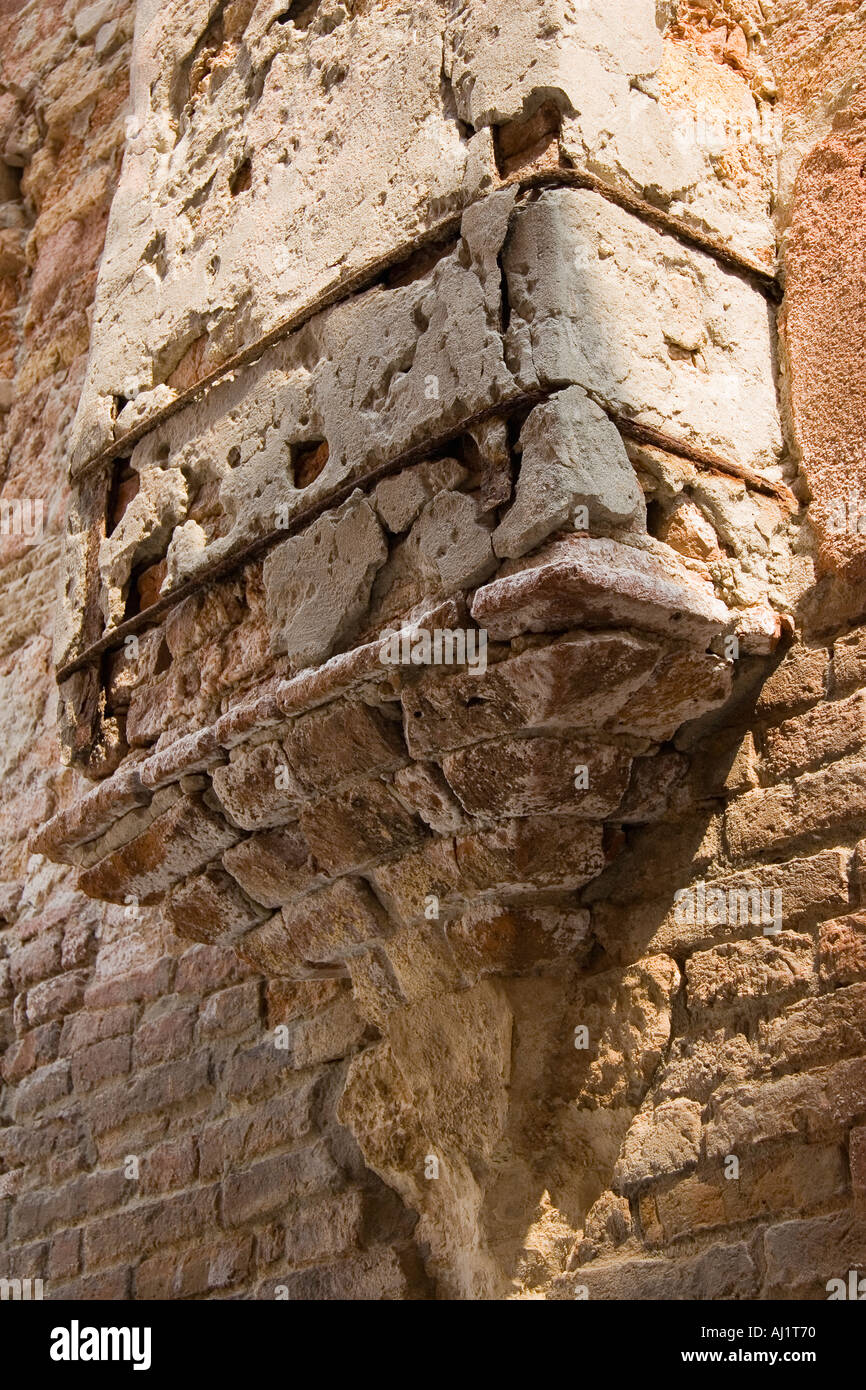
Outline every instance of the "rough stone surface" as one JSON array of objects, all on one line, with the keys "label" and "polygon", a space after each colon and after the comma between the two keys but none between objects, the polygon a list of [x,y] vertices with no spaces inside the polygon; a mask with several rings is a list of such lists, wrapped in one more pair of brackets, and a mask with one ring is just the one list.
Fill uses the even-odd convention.
[{"label": "rough stone surface", "polygon": [[829,1279],[863,1268],[866,842],[862,747],[866,646],[860,576],[863,6],[746,0],[585,0],[259,2],[13,3],[0,45],[0,1190],[0,1278],[39,1278],[55,1300],[825,1299]]}]

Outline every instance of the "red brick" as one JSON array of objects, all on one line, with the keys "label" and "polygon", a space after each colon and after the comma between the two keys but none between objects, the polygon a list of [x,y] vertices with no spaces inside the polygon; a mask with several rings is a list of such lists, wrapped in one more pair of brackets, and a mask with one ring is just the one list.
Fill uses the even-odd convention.
[{"label": "red brick", "polygon": [[7,1083],[14,1084],[36,1068],[56,1059],[60,1036],[60,1026],[56,1023],[50,1023],[34,1029],[9,1048],[0,1064],[0,1072]]},{"label": "red brick", "polygon": [[47,1266],[47,1277],[49,1281],[55,1281],[73,1278],[79,1274],[81,1269],[81,1231],[77,1229],[59,1231],[51,1240]]},{"label": "red brick", "polygon": [[19,1084],[14,1095],[13,1113],[16,1121],[26,1114],[31,1114],[44,1109],[68,1095],[71,1088],[69,1063],[63,1060],[39,1069]]},{"label": "red brick", "polygon": [[193,1032],[196,1015],[195,1007],[190,1004],[180,1005],[176,996],[156,1004],[150,1014],[146,1014],[134,1035],[134,1060],[137,1069],[179,1057],[188,1056],[193,1047]]},{"label": "red brick", "polygon": [[97,1042],[133,1031],[138,1011],[134,1005],[121,1005],[106,1011],[76,1013],[64,1021],[59,1050],[61,1056],[76,1052]]},{"label": "red brick", "polygon": [[58,1286],[51,1285],[46,1291],[46,1298],[63,1302],[92,1301],[116,1302],[125,1300],[129,1297],[132,1269],[127,1266],[84,1276],[69,1284]]},{"label": "red brick", "polygon": [[88,1123],[97,1136],[123,1126],[133,1119],[157,1112],[161,1115],[171,1106],[187,1103],[211,1090],[208,1057],[201,1053],[190,1058],[163,1064],[150,1071],[133,1076],[129,1082],[99,1091],[88,1107]]},{"label": "red brick", "polygon": [[11,1231],[16,1241],[23,1241],[45,1233],[57,1226],[77,1226],[85,1219],[121,1204],[130,1196],[132,1186],[119,1168],[111,1171],[88,1174],[55,1191],[27,1193],[19,1197],[14,1208],[11,1223]]},{"label": "red brick", "polygon": [[291,1046],[287,1049],[277,1048],[275,1036],[271,1036],[253,1048],[236,1054],[225,1067],[224,1081],[227,1095],[233,1099],[251,1099],[268,1094],[278,1087],[286,1084],[292,1073],[294,1063]]}]

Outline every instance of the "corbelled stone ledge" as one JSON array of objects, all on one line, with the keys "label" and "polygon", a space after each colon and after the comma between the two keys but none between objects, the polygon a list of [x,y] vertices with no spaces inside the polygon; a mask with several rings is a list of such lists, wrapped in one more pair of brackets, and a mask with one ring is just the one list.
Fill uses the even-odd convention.
[{"label": "corbelled stone ledge", "polygon": [[[705,650],[713,640],[734,629],[735,617],[713,594],[711,586],[691,571],[669,550],[664,563],[656,554],[611,540],[574,536],[550,545],[529,561],[507,562],[500,576],[478,589],[471,604],[472,617],[495,641],[512,639],[523,633],[566,631],[575,628],[633,628]],[[130,767],[127,763],[72,806],[55,815],[32,839],[33,851],[64,862],[81,862],[81,848],[105,835],[120,818],[149,805],[154,794],[188,777],[225,765],[231,751],[302,714],[333,701],[366,684],[387,684],[391,700],[418,678],[417,668],[397,668],[383,661],[387,640],[383,638],[341,653],[225,713],[215,724],[174,739]],[[417,630],[456,629],[466,626],[466,607],[462,597],[444,602],[413,620]]]}]

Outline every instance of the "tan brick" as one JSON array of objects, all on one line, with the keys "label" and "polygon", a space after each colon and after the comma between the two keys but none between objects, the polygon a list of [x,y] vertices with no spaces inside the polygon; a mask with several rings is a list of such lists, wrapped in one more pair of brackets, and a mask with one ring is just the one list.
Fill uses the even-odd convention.
[{"label": "tan brick", "polygon": [[321,1143],[288,1154],[280,1155],[253,1165],[242,1172],[230,1173],[224,1181],[222,1200],[223,1219],[228,1226],[234,1226],[252,1219],[258,1219],[283,1209],[288,1201],[334,1188],[339,1179],[339,1172],[326,1145]]},{"label": "tan brick", "polygon": [[655,1190],[655,1203],[660,1223],[659,1240],[665,1242],[702,1231],[761,1218],[796,1215],[822,1205],[843,1201],[847,1190],[847,1178],[844,1151],[838,1146],[802,1145],[793,1151],[758,1162],[751,1154],[741,1161],[738,1178],[726,1178],[724,1160],[720,1159],[713,1170],[706,1167],[665,1190]]},{"label": "tan brick", "polygon": [[818,958],[821,978],[825,983],[835,986],[851,984],[866,979],[866,914],[858,913],[833,921],[823,923],[820,930]]},{"label": "tan brick", "polygon": [[369,782],[303,807],[299,821],[316,860],[328,875],[355,873],[368,869],[385,859],[407,852],[425,837],[427,830],[420,818],[411,815],[389,787],[380,782]]},{"label": "tan brick", "polygon": [[408,761],[400,725],[365,705],[347,701],[338,701],[323,709],[314,711],[295,721],[281,741],[289,767],[307,796],[332,791],[345,784],[395,769]]},{"label": "tan brick", "polygon": [[810,649],[799,645],[788,654],[765,683],[758,698],[756,709],[760,715],[771,715],[780,710],[792,709],[822,699],[825,693],[829,674],[830,661],[828,651],[823,648]]},{"label": "tan brick", "polygon": [[859,692],[851,698],[834,703],[823,703],[803,714],[766,731],[764,738],[764,765],[773,778],[782,779],[827,760],[838,759],[862,747],[866,738],[866,694]]},{"label": "tan brick", "polygon": [[182,797],[154,821],[143,833],[78,876],[78,887],[90,896],[121,903],[132,897],[142,902],[152,901],[168,888],[207,864],[240,838],[239,832],[233,829],[198,796]]},{"label": "tan brick", "polygon": [[262,922],[270,915],[267,909],[251,900],[231,875],[218,866],[212,865],[203,873],[192,877],[172,889],[167,896],[163,909],[167,921],[179,935],[206,944],[212,944],[222,937],[230,938]]},{"label": "tan brick", "polygon": [[[502,739],[478,744],[445,756],[441,763],[447,781],[467,812],[497,817],[513,817],[558,812],[588,820],[602,819],[615,811],[626,791],[632,759],[620,750],[592,741],[538,737],[529,739]],[[576,768],[588,769],[587,786],[576,786]]]},{"label": "tan brick", "polygon": [[840,1213],[803,1220],[793,1220],[770,1228],[764,1235],[766,1267],[765,1297],[778,1298],[807,1297],[827,1299],[827,1281],[840,1277],[847,1286],[849,1270],[858,1270],[861,1278],[866,1267],[866,1218],[851,1212]]},{"label": "tan brick", "polygon": [[710,1102],[710,1116],[706,1131],[706,1151],[711,1156],[737,1152],[769,1140],[803,1135],[812,1142],[837,1138],[845,1133],[852,1122],[866,1110],[866,1066],[861,1058],[852,1058],[818,1070],[719,1090]]},{"label": "tan brick", "polygon": [[811,937],[783,932],[772,938],[760,936],[744,941],[726,943],[709,951],[694,953],[686,964],[687,998],[689,1008],[703,1008],[723,1004],[737,1004],[744,1000],[772,996],[774,1002],[804,994],[813,986],[815,946]]},{"label": "tan brick", "polygon": [[756,790],[737,799],[728,809],[725,822],[725,832],[731,853],[737,858],[772,849],[796,839],[848,826],[856,826],[866,815],[866,765],[862,762],[837,763],[826,769],[799,777],[795,785]]}]

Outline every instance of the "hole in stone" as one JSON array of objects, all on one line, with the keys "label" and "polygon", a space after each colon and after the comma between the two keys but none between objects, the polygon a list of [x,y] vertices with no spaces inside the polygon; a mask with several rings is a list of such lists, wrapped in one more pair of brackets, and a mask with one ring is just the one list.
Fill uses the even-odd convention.
[{"label": "hole in stone", "polygon": [[230,467],[234,468],[239,464],[241,457],[241,452],[239,446],[232,446],[228,452],[227,461]]},{"label": "hole in stone", "polygon": [[163,559],[156,563],[145,563],[134,568],[131,575],[128,588],[124,618],[130,618],[150,607],[159,600],[159,592],[167,571],[167,561]]},{"label": "hole in stone", "polygon": [[553,101],[544,102],[528,119],[516,121],[494,128],[494,144],[497,165],[501,176],[506,176],[529,165],[547,167],[559,164],[559,140],[561,129],[562,113]]},{"label": "hole in stone", "polygon": [[407,285],[417,280],[427,277],[438,262],[453,253],[458,243],[455,238],[447,241],[435,243],[419,249],[411,255],[388,270],[384,277],[384,284],[389,288]]},{"label": "hole in stone", "polygon": [[116,419],[126,405],[129,403],[127,398],[123,395],[118,394],[114,396],[113,400],[114,412],[114,418]]},{"label": "hole in stone", "polygon": [[163,638],[159,645],[159,651],[156,658],[156,664],[153,669],[154,676],[160,676],[168,669],[171,664],[171,653],[168,648],[168,644],[163,636]]},{"label": "hole in stone", "polygon": [[306,30],[312,22],[319,7],[319,0],[292,0],[291,4],[276,18],[279,25],[291,23],[299,30]]},{"label": "hole in stone", "polygon": [[232,197],[237,196],[251,187],[252,179],[252,162],[248,156],[238,167],[232,175],[229,181],[229,186]]},{"label": "hole in stone", "polygon": [[128,506],[139,490],[140,482],[140,474],[131,468],[129,459],[116,459],[113,465],[114,470],[108,497],[106,516],[106,534],[110,536],[118,526]]},{"label": "hole in stone", "polygon": [[328,441],[318,440],[306,444],[293,446],[291,452],[292,481],[294,486],[300,490],[309,487],[322,473],[328,461],[329,455]]},{"label": "hole in stone", "polygon": [[661,504],[655,500],[650,500],[647,505],[647,528],[648,534],[660,540],[663,526],[665,519],[665,511]]}]

